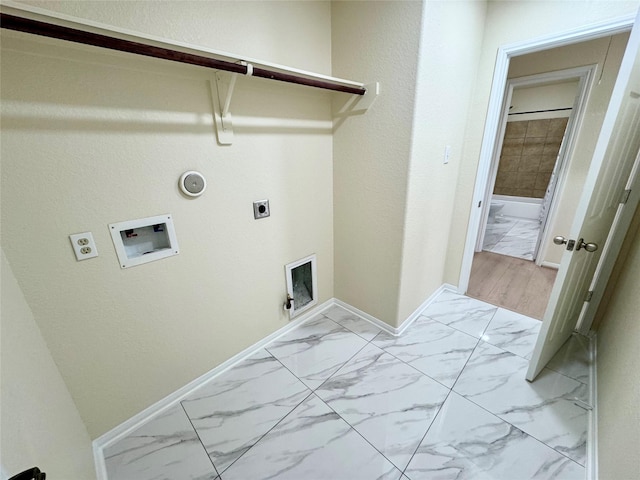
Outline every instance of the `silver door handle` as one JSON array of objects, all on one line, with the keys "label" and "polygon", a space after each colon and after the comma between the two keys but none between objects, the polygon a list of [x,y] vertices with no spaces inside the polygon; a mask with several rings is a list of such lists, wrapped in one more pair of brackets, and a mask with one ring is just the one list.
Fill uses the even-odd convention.
[{"label": "silver door handle", "polygon": [[566,250],[571,251],[573,251],[576,241],[571,239],[566,239],[565,237],[561,236],[557,236],[553,238],[553,243],[557,245],[562,245],[566,244],[567,245]]},{"label": "silver door handle", "polygon": [[585,243],[583,238],[581,238],[578,242],[578,247],[577,245],[576,251],[578,251],[583,248],[588,252],[594,252],[598,249],[598,245],[595,243]]}]

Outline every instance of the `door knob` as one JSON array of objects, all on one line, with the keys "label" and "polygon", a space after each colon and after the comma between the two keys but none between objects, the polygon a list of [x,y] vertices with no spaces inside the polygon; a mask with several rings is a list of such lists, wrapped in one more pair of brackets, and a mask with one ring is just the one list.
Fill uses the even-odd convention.
[{"label": "door knob", "polygon": [[578,247],[577,245],[576,251],[578,251],[583,248],[588,252],[594,252],[598,249],[598,245],[595,243],[585,243],[583,238],[581,238],[578,242]]},{"label": "door knob", "polygon": [[561,236],[557,236],[553,238],[553,243],[557,245],[561,245],[565,244],[567,245],[566,250],[571,251],[573,251],[576,241],[571,239],[566,239],[565,237]]}]

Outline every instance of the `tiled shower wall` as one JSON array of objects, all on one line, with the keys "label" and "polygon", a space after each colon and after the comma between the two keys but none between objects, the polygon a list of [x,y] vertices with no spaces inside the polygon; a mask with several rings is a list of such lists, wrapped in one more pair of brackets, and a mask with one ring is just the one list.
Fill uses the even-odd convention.
[{"label": "tiled shower wall", "polygon": [[567,124],[568,118],[508,122],[507,125],[493,194],[524,197],[543,198],[553,170]]}]

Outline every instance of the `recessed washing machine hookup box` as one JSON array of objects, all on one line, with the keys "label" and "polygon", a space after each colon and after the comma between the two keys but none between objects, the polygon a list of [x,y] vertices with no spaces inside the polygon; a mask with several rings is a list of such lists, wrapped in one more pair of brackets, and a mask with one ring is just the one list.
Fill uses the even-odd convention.
[{"label": "recessed washing machine hookup box", "polygon": [[117,253],[121,268],[127,268],[179,254],[179,250],[171,214],[166,214],[142,219],[109,224],[110,233]]}]

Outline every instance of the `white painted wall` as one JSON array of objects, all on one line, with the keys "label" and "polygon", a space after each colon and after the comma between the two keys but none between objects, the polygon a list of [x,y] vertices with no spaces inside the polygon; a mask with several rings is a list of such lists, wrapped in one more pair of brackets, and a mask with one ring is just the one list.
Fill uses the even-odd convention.
[{"label": "white painted wall", "polygon": [[301,2],[296,0],[252,1],[217,0],[213,1],[183,0],[156,1],[146,0],[105,0],[87,1],[65,0],[16,0],[16,2],[56,12],[165,38],[259,59],[325,74],[331,74],[330,12],[328,2],[315,0]]},{"label": "white painted wall", "polygon": [[484,37],[475,89],[467,122],[465,137],[465,147],[462,155],[460,173],[458,180],[450,236],[460,240],[449,244],[444,280],[448,283],[458,284],[464,248],[478,163],[497,51],[500,46],[561,32],[625,15],[635,14],[640,4],[638,0],[622,1],[573,2],[568,0],[550,1],[524,1],[516,2],[504,1],[490,1],[488,5]]},{"label": "white painted wall", "polygon": [[598,478],[602,480],[630,480],[636,478],[640,469],[640,458],[637,454],[637,447],[640,443],[640,357],[640,322],[637,315],[640,310],[640,297],[637,292],[640,281],[640,230],[636,229],[640,223],[640,209],[637,209],[634,222],[636,228],[631,230],[628,238],[629,250],[627,255],[622,254],[618,261],[621,271],[598,331],[597,379],[598,417]]},{"label": "white painted wall", "polygon": [[[484,2],[362,2],[332,2],[333,75],[381,81],[382,94],[365,116],[336,120],[334,131],[335,290],[337,297],[397,327],[441,285],[460,155],[463,146],[465,121],[483,31]],[[450,164],[442,165],[445,145],[452,145]],[[336,101],[335,110],[339,111],[341,104]]]},{"label": "white painted wall", "polygon": [[[577,93],[578,81],[567,81],[565,82],[539,86],[514,88],[509,113],[508,122],[517,121],[523,121],[552,118],[565,118],[570,116],[572,110],[566,110],[552,111],[554,110],[572,108]],[[535,112],[543,110],[541,113],[525,113],[528,112]]]},{"label": "white painted wall", "polygon": [[[330,95],[318,90],[257,79],[239,79],[231,106],[235,127],[234,145],[223,147],[216,144],[208,83],[210,71],[2,31],[2,245],[47,344],[93,439],[289,322],[281,307],[285,297],[284,264],[316,252],[320,303],[333,297],[332,129]],[[121,26],[330,74],[330,3],[324,2],[120,2],[41,2],[40,6]],[[120,270],[107,224],[164,213],[173,214],[181,254],[127,270]],[[186,199],[178,190],[177,182],[184,170],[200,170],[208,180],[208,190],[198,199]],[[100,256],[76,263],[67,235],[92,230]],[[270,198],[271,218],[254,221],[251,201]]]},{"label": "white painted wall", "polygon": [[[381,82],[381,94],[371,109],[364,115],[337,119],[334,123],[334,219],[335,241],[335,293],[336,297],[394,326],[397,321],[409,162],[411,153],[412,131],[422,8],[419,2],[339,2],[332,2],[332,58],[333,74],[340,77],[360,79],[365,82],[376,81]],[[336,101],[335,109],[339,110],[342,102]]]},{"label": "white painted wall", "polygon": [[[402,257],[402,266],[396,327],[408,317],[442,284],[448,245],[464,240],[449,236],[455,199],[456,185],[465,138],[465,127],[475,83],[484,27],[486,3],[476,1],[436,2],[432,1],[424,4],[412,138]],[[446,145],[452,146],[449,164],[443,164]]]},{"label": "white painted wall", "polygon": [[12,476],[35,466],[47,473],[47,479],[96,479],[90,438],[73,401],[59,372],[3,252],[2,251],[0,268],[1,276],[1,365],[0,369],[1,423],[1,444],[3,473]]}]

